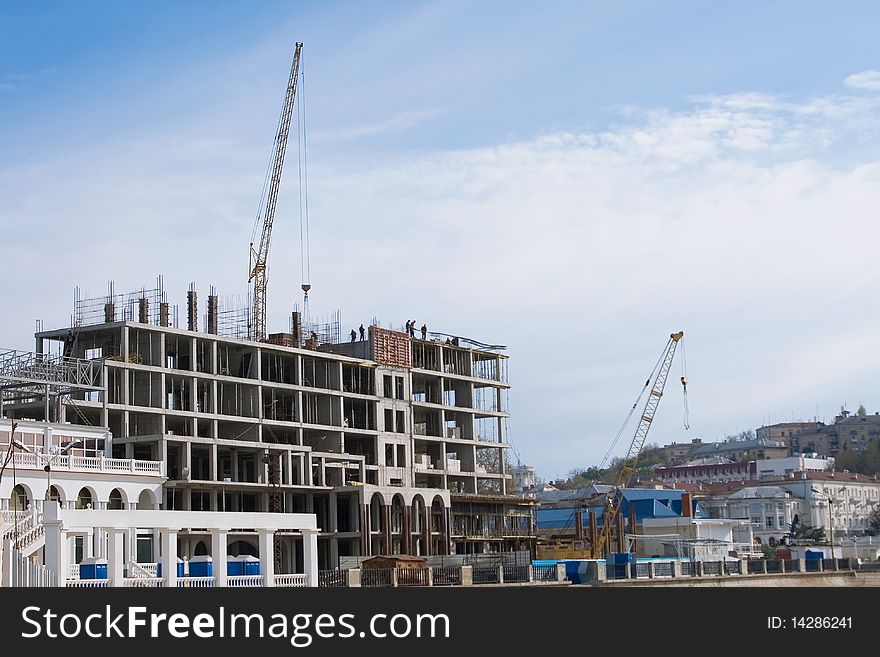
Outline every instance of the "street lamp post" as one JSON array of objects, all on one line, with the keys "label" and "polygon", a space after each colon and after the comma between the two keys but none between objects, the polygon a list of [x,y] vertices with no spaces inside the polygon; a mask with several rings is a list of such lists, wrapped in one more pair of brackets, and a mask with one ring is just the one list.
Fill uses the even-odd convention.
[{"label": "street lamp post", "polygon": [[55,460],[66,453],[74,447],[82,443],[82,439],[75,439],[64,445],[55,453],[48,457],[28,447],[17,440],[12,440],[13,445],[38,457],[43,463],[43,468],[47,475],[47,484],[44,499],[46,501],[50,500],[51,482],[51,467]]},{"label": "street lamp post", "polygon": [[829,494],[827,498],[828,503],[829,511],[830,536],[831,552],[831,558],[834,558],[835,554],[834,545],[834,529],[833,506],[833,499]]}]

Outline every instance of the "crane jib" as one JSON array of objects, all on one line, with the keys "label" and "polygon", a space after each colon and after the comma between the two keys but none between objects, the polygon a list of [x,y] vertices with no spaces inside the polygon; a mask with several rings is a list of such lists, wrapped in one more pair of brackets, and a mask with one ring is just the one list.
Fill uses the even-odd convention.
[{"label": "crane jib", "polygon": [[[623,525],[620,510],[625,491],[630,479],[635,473],[639,457],[665,386],[677,345],[683,336],[683,331],[671,334],[664,351],[656,366],[653,385],[644,407],[642,416],[618,475],[614,491],[607,499],[601,529],[595,537],[595,541],[591,548],[591,556],[595,559],[602,559],[616,521],[622,523],[618,528],[621,550],[626,549],[622,544]],[[645,386],[650,385],[650,376]]]}]

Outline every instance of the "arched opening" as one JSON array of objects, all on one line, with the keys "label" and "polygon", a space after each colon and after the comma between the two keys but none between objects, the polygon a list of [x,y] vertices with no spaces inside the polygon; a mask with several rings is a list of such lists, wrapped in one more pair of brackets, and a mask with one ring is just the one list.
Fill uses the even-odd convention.
[{"label": "arched opening", "polygon": [[382,514],[383,500],[379,494],[375,494],[372,499],[370,505],[370,528],[372,532],[377,532],[384,531],[385,527],[385,520],[383,512]]},{"label": "arched opening", "polygon": [[88,488],[84,487],[78,493],[76,504],[76,509],[91,509],[95,508],[94,501],[91,491]]},{"label": "arched opening", "polygon": [[391,517],[392,529],[392,533],[401,533],[403,530],[403,521],[404,515],[403,500],[400,495],[395,495],[392,501]]},{"label": "arched opening", "polygon": [[138,498],[138,509],[143,510],[153,510],[156,508],[154,498],[149,490],[145,489],[140,494]]},{"label": "arched opening", "polygon": [[12,489],[10,497],[10,510],[15,511],[25,511],[29,504],[29,500],[27,492],[23,486],[19,484]]},{"label": "arched opening", "polygon": [[208,556],[209,552],[205,542],[200,540],[196,544],[193,552],[194,556]]},{"label": "arched opening", "polygon": [[111,510],[120,510],[124,509],[124,499],[122,493],[119,489],[113,489],[110,494],[107,508]]},{"label": "arched opening", "polygon": [[57,502],[63,506],[64,499],[62,495],[60,490],[53,484],[47,491],[46,499],[49,501],[53,501]]},{"label": "arched opening", "polygon": [[414,555],[423,555],[425,552],[425,546],[423,534],[425,525],[425,501],[420,495],[416,495],[413,499],[411,513],[412,551]]},{"label": "arched opening", "polygon": [[231,543],[228,547],[228,554],[231,556],[238,556],[247,555],[257,557],[259,556],[257,547],[246,541],[242,540],[238,540]]}]

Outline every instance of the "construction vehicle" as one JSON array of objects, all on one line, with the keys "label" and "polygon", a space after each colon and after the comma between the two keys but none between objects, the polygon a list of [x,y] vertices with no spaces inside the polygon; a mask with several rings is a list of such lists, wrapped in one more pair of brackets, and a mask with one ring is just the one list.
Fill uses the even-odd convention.
[{"label": "construction vehicle", "polygon": [[285,98],[274,143],[274,148],[267,180],[256,221],[262,223],[261,237],[258,248],[254,250],[254,243],[250,244],[249,282],[253,281],[253,289],[251,331],[251,340],[264,341],[266,337],[267,267],[272,228],[293,111],[298,82],[302,44],[297,41]]},{"label": "construction vehicle", "polygon": [[[665,387],[666,382],[677,346],[683,336],[683,331],[671,334],[663,354],[655,369],[656,373],[645,406],[626,456],[621,464],[614,487],[607,496],[603,512],[603,522],[596,539],[590,547],[591,558],[596,559],[603,558],[614,528],[618,518],[626,487],[636,470],[639,456],[643,447]],[[686,386],[686,378],[682,376],[682,385]]]}]

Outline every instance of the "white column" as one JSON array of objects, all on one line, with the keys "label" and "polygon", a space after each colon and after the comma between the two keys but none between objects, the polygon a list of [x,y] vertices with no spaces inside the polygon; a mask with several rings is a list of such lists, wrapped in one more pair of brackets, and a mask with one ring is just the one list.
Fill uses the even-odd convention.
[{"label": "white column", "polygon": [[212,565],[214,578],[216,587],[227,587],[227,530],[223,529],[211,529],[212,557]]},{"label": "white column", "polygon": [[163,529],[161,533],[162,557],[161,556],[162,570],[162,574],[165,579],[165,586],[171,588],[177,588],[177,529]]},{"label": "white column", "polygon": [[[93,552],[94,546],[94,541],[93,530],[88,530],[83,538],[83,559],[90,557],[98,556]],[[45,519],[45,513],[44,516]]]},{"label": "white column", "polygon": [[258,529],[259,539],[260,571],[262,575],[265,587],[274,587],[274,530],[268,529]]},{"label": "white column", "polygon": [[307,585],[310,587],[318,587],[318,560],[317,537],[317,530],[302,529],[303,543],[303,551],[304,571],[307,576]]},{"label": "white column", "polygon": [[108,531],[109,538],[108,561],[108,569],[109,585],[112,587],[124,587],[124,571],[123,548],[125,537],[125,530],[111,527]]},{"label": "white column", "polygon": [[69,573],[65,536],[61,529],[61,521],[59,517],[59,506],[57,502],[48,502],[44,507],[43,523],[45,534],[45,565],[56,574],[56,586],[64,587]]}]

